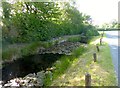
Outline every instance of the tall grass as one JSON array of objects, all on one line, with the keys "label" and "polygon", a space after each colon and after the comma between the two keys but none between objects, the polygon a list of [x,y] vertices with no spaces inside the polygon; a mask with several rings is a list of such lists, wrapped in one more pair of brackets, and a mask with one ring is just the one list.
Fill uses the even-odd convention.
[{"label": "tall grass", "polygon": [[[85,48],[84,46],[81,46],[79,47],[75,50],[74,50],[72,55],[69,56],[65,55],[64,55],[58,60],[53,64],[53,67],[57,68],[55,69],[57,70],[53,71],[53,80],[57,78],[65,72],[70,66],[73,62],[74,60],[78,59],[79,56],[82,55],[83,52],[84,54]],[[49,76],[47,76],[45,80],[45,85],[48,86],[53,82],[51,81]]]},{"label": "tall grass", "polygon": [[37,54],[39,52],[39,48],[42,47],[47,48],[53,45],[52,42],[33,42],[29,44],[27,44],[27,45],[23,47],[19,47],[16,45],[15,47],[9,48],[9,47],[3,50],[2,51],[2,59],[3,61],[8,60],[12,60],[14,58],[15,59],[20,58],[24,56],[32,55],[33,54]]},{"label": "tall grass", "polygon": [[82,53],[86,50],[84,46],[79,46],[78,48],[73,51],[73,53],[74,57],[78,58],[81,54],[82,56]]},{"label": "tall grass", "polygon": [[3,62],[5,60],[10,60],[11,59],[12,60],[14,56],[18,53],[18,50],[15,48],[11,49],[9,49],[5,51],[2,52],[2,58]]},{"label": "tall grass", "polygon": [[73,37],[68,38],[67,42],[68,41],[71,42],[80,42],[81,41],[81,37],[80,36],[77,36]]}]

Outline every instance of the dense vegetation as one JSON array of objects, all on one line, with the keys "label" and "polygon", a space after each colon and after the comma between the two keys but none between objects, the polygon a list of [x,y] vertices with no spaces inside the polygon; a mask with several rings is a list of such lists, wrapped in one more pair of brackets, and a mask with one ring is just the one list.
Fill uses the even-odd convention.
[{"label": "dense vegetation", "polygon": [[2,20],[3,24],[2,29],[2,34],[3,32],[2,38],[3,42],[6,41],[12,43],[23,43],[37,41],[44,41],[49,40],[52,38],[59,37],[65,35],[73,35],[80,34],[89,37],[94,35],[98,35],[97,31],[96,31],[94,26],[92,26],[91,22],[92,20],[90,16],[84,14],[79,12],[76,7],[72,4],[67,2],[16,2],[14,3],[2,2],[3,13]]},{"label": "dense vegetation", "polygon": [[[26,56],[37,54],[39,53],[40,47],[41,46],[46,49],[50,47],[51,46],[57,45],[60,41],[65,40],[69,42],[79,42],[88,43],[90,38],[99,34],[96,29],[97,28],[92,25],[92,20],[90,16],[82,13],[78,11],[76,7],[70,2],[16,2],[14,3],[2,2],[3,13],[2,20],[3,25],[2,26],[2,42],[5,43],[7,42],[9,44],[10,42],[10,48],[9,48],[5,46],[5,48],[3,46],[1,47],[5,49],[3,51],[2,49],[2,56],[0,52],[3,61],[12,60]],[[105,50],[107,51],[108,49],[103,47],[105,46],[103,44],[102,47],[99,47],[103,49],[102,53],[100,52],[99,51],[98,55],[102,55],[97,57],[99,61],[93,65],[92,69],[91,66],[91,62],[93,58],[91,56],[93,52],[96,49],[94,45],[93,46],[89,45],[88,47],[81,44],[81,46],[74,50],[72,55],[64,55],[57,61],[52,65],[57,68],[56,69],[53,73],[53,80],[54,80],[61,76],[68,68],[68,67],[73,66],[72,63],[77,62],[80,60],[74,67],[75,69],[75,66],[79,67],[79,73],[80,71],[79,77],[83,76],[86,71],[86,68],[90,67],[92,75],[94,81],[93,82],[94,84],[98,83],[99,77],[104,78],[105,75],[108,80],[109,80],[108,76],[113,79],[113,83],[112,81],[109,82],[115,84],[114,80],[115,80],[113,73],[112,74],[113,71],[108,69],[110,68],[107,67],[111,66],[110,69],[112,68],[112,65],[110,64],[105,68],[106,61],[101,60],[107,60],[111,58],[111,57],[105,55],[109,55],[109,52],[104,52]],[[46,75],[45,81],[45,85],[50,85],[52,82],[49,76],[50,75]],[[102,65],[103,69],[101,71],[101,67],[99,66],[100,70],[96,71],[96,74],[94,71],[98,66],[100,61],[102,61],[100,65]],[[99,59],[100,56],[105,56],[104,59]],[[83,55],[82,57],[78,59],[78,58],[82,53]],[[103,82],[103,86],[107,82]],[[80,81],[79,81],[82,85],[83,79],[81,83]],[[107,74],[109,71],[110,75]],[[103,75],[99,75],[98,73],[102,74]],[[54,39],[58,39],[59,40],[54,40]],[[104,71],[101,73],[99,72]],[[65,35],[70,35],[68,36]],[[59,38],[56,37],[61,37]]]}]

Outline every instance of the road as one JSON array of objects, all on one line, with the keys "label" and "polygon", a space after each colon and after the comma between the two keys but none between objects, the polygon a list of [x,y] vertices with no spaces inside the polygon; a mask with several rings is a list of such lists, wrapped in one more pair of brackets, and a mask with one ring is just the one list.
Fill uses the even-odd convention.
[{"label": "road", "polygon": [[[117,52],[120,50],[120,46],[118,42],[120,40],[120,36],[118,32],[119,31],[107,31],[105,32],[107,37],[107,38],[104,39],[104,41],[105,41],[109,44],[111,52],[112,58],[113,63],[115,71],[117,76],[117,80],[120,87],[120,75],[119,73],[120,69],[119,71],[120,66],[120,62],[119,57],[120,59],[120,53]],[[119,66],[119,67],[118,68],[118,66]]]}]

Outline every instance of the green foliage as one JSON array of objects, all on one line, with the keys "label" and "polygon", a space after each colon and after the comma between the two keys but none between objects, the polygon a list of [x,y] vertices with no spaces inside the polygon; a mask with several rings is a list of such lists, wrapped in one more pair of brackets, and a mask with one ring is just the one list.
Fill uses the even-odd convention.
[{"label": "green foliage", "polygon": [[[94,44],[91,44],[89,45],[85,48],[85,50],[84,54],[79,57],[78,59],[70,56],[71,57],[65,58],[70,60],[66,61],[64,57],[64,59],[63,60],[62,58],[64,66],[63,64],[62,66],[62,61],[60,60],[56,61],[56,64],[55,65],[57,68],[55,72],[53,72],[53,76],[55,76],[55,80],[54,78],[52,82],[50,80],[46,82],[49,84],[46,86],[72,86],[70,85],[75,86],[84,86],[85,83],[84,78],[85,73],[88,72],[92,75],[92,85],[95,86],[109,86],[107,85],[115,86],[117,85],[116,78],[113,66],[112,61],[110,54],[110,50],[108,45],[106,44],[102,45],[104,46],[99,46],[99,47],[101,50],[101,52],[97,53],[98,57],[98,59],[96,63],[93,62],[93,57],[91,56],[93,53],[93,51],[96,51],[96,48]],[[67,69],[62,68],[62,67],[66,67],[64,63],[66,62],[70,62],[70,65],[66,64],[67,65],[68,65]],[[75,79],[71,79],[73,78],[77,78],[77,77],[82,80],[75,81],[77,80]],[[90,42],[93,42],[97,40],[97,39],[95,36],[94,39]],[[73,80],[70,83],[66,83],[70,80]],[[63,71],[64,70],[66,71]],[[74,73],[76,74],[73,74]]]},{"label": "green foliage", "polygon": [[73,51],[73,55],[77,58],[85,51],[85,47],[81,46],[79,47]]},{"label": "green foliage", "polygon": [[72,42],[80,42],[81,40],[81,36],[77,36],[69,38],[68,39],[67,41]]},{"label": "green foliage", "polygon": [[40,45],[40,43],[38,42],[34,42],[36,43],[33,43],[29,45],[22,49],[21,50],[22,56],[24,56],[31,55],[36,53],[38,49],[37,49]]},{"label": "green foliage", "polygon": [[[67,69],[75,58],[72,56],[62,56],[57,62],[52,65],[56,67],[56,69],[53,73],[53,79],[55,79],[66,71]],[[49,77],[46,77],[45,81],[45,85],[48,86],[50,85],[52,81],[51,81]]]},{"label": "green foliage", "polygon": [[8,47],[8,45],[6,45],[3,47],[1,47],[5,49],[3,51],[2,49],[2,54],[1,54],[3,62],[5,60],[12,60],[13,58],[16,59],[24,56],[28,56],[29,55],[38,53],[39,49],[39,47],[42,47],[47,48],[53,45],[53,43],[51,42],[42,42],[38,41],[40,42],[33,42],[29,44],[26,44],[26,45],[22,47],[18,47],[17,45],[14,45],[14,47]]},{"label": "green foliage", "polygon": [[[68,68],[69,66],[70,68],[70,66],[73,62],[74,61],[77,59],[78,59],[79,56],[85,51],[85,47],[82,46],[78,48],[74,51],[73,50],[73,55],[70,56],[64,55],[58,60],[53,64],[53,67],[57,68],[56,69],[53,73],[53,80],[57,78],[65,72]],[[45,85],[48,86],[50,85],[52,81],[51,81],[49,77],[46,77],[45,81]],[[75,53],[76,53],[76,54],[75,55]]]},{"label": "green foliage", "polygon": [[[89,30],[89,26],[86,26],[90,24],[91,20],[90,16],[84,15],[81,13],[73,6],[68,3],[64,2],[60,3],[61,2],[17,2],[13,4],[5,2],[4,1],[2,6],[3,8],[3,24],[4,24],[2,28],[3,34],[3,39],[11,43],[22,43],[36,41],[44,41],[49,40],[54,37],[57,37],[65,35],[79,34],[83,33],[88,36],[95,35],[95,32],[97,33],[97,31],[91,31],[93,30],[90,28]],[[90,26],[93,27],[92,25]]]},{"label": "green foliage", "polygon": [[31,55],[38,53],[39,49],[40,46],[41,48],[41,46],[45,48],[47,48],[53,45],[52,42],[39,42],[41,41],[32,43],[21,49],[21,52],[22,56],[26,56]]},{"label": "green foliage", "polygon": [[[98,33],[92,25],[90,24],[91,20],[90,16],[84,15],[81,13],[73,6],[68,3],[64,2],[60,3],[61,2],[17,2],[13,4],[6,2],[2,2],[3,14],[2,20],[3,24],[2,29],[2,44],[4,45],[13,43],[31,43],[27,47],[21,49],[20,54],[23,55],[27,55],[35,53],[38,46],[48,47],[54,44],[51,42],[43,42],[42,45],[37,42],[40,41],[48,41],[52,38],[58,37],[66,35],[74,35],[79,34],[84,35],[80,38],[76,38],[78,37],[73,38],[69,38],[68,41],[70,41],[74,42],[79,41],[85,43],[94,35],[98,35]],[[11,59],[11,56],[6,53],[5,55],[9,56]],[[55,43],[59,42],[60,41],[56,41]],[[32,43],[30,42],[34,42],[34,44]],[[3,57],[7,58],[4,56],[3,56]]]},{"label": "green foliage", "polygon": [[13,59],[13,58],[16,54],[17,53],[17,49],[16,48],[12,49],[6,50],[2,52],[2,60],[9,60]]},{"label": "green foliage", "polygon": [[84,26],[85,30],[84,32],[86,37],[87,35],[88,37],[91,36],[98,36],[100,34],[96,31],[98,30],[93,26],[91,25],[87,25],[85,28]]},{"label": "green foliage", "polygon": [[3,12],[3,14],[5,18],[9,18],[10,13],[11,9],[11,4],[7,2],[2,2]]}]

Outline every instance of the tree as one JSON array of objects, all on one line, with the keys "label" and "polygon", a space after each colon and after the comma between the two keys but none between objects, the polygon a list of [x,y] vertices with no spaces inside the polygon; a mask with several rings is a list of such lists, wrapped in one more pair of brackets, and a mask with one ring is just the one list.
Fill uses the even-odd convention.
[{"label": "tree", "polygon": [[[12,4],[10,3],[5,2],[2,4],[7,4],[3,6],[3,13],[4,11],[3,18],[3,24],[4,22],[3,30],[5,35],[4,39],[11,40],[9,41],[16,42],[26,42],[41,41],[45,41],[50,39],[54,37],[58,37],[60,36],[67,35],[78,34],[87,33],[88,29],[85,27],[89,27],[93,25],[91,25],[91,21],[92,21],[90,16],[86,15],[82,16],[84,15],[78,11],[74,5],[72,5],[68,2],[16,2]],[[92,28],[91,31],[93,28],[92,26]],[[8,8],[10,9],[7,9]],[[8,20],[10,21],[7,21]],[[10,39],[7,39],[8,38]]]},{"label": "tree", "polygon": [[117,20],[114,19],[111,24],[111,28],[118,28],[118,24]]}]

